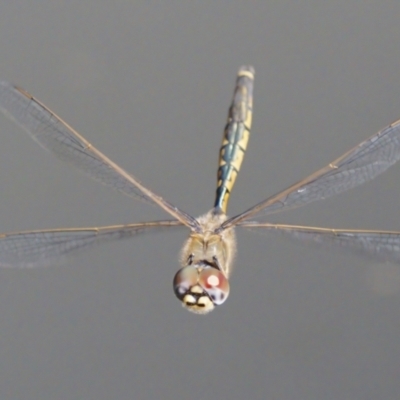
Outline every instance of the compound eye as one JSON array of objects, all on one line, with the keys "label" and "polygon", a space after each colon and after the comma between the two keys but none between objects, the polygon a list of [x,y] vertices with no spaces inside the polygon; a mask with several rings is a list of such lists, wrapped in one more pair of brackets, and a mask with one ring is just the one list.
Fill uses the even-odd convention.
[{"label": "compound eye", "polygon": [[174,291],[177,297],[181,299],[188,290],[193,286],[197,284],[199,275],[198,270],[192,266],[188,266],[181,269],[176,273],[173,281],[173,285]]},{"label": "compound eye", "polygon": [[215,305],[219,305],[223,303],[228,297],[230,289],[228,280],[222,272],[214,268],[206,268],[201,271],[199,275],[198,281],[201,286],[204,290],[209,296]]}]

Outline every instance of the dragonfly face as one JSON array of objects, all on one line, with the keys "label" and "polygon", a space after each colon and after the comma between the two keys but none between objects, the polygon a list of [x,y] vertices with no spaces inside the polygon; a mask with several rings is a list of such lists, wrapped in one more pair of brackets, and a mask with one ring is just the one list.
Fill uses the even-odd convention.
[{"label": "dragonfly face", "polygon": [[173,285],[175,294],[182,303],[183,306],[194,313],[203,314],[210,312],[218,305],[222,304],[227,298],[229,294],[229,282],[223,273],[219,270],[212,266],[207,265],[203,263],[185,267],[179,270],[174,277]]},{"label": "dragonfly face", "polygon": [[229,278],[236,249],[235,227],[283,233],[302,241],[324,242],[333,243],[363,252],[378,258],[400,263],[400,232],[322,228],[316,227],[275,224],[251,219],[255,217],[264,216],[299,207],[346,191],[372,179],[400,160],[400,120],[391,124],[326,166],[291,186],[231,218],[226,217],[228,201],[243,159],[249,138],[252,115],[252,100],[254,69],[245,65],[239,71],[220,150],[216,197],[213,210],[197,219],[170,203],[143,185],[140,181],[113,162],[43,104],[21,89],[7,82],[0,82],[0,110],[19,124],[36,142],[62,160],[67,161],[94,179],[127,195],[157,205],[171,216],[172,220],[154,221],[99,227],[53,229],[0,234],[0,266],[14,267],[31,267],[51,264],[53,260],[94,244],[123,239],[158,230],[186,227],[191,231],[181,253],[181,268],[174,277],[174,291],[185,307],[196,313],[206,313],[225,301],[229,294]]}]

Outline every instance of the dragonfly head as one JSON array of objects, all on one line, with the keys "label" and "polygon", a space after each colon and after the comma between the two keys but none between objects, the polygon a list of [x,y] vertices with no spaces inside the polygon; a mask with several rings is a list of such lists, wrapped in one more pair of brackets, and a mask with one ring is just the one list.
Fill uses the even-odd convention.
[{"label": "dragonfly head", "polygon": [[195,313],[201,314],[205,314],[213,310],[215,306],[224,303],[229,294],[229,282],[223,273],[219,270],[213,267],[202,264],[187,266],[179,270],[174,277],[173,285],[175,294],[185,308]]}]

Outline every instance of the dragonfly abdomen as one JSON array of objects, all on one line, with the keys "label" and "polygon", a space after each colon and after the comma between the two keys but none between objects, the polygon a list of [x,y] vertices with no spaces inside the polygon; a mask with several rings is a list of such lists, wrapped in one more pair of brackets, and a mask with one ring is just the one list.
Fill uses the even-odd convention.
[{"label": "dragonfly abdomen", "polygon": [[232,103],[229,109],[227,124],[224,131],[223,140],[220,150],[219,161],[215,207],[220,209],[226,214],[229,197],[242,163],[249,139],[252,119],[253,90],[254,74],[254,68],[250,66],[244,66],[239,69]]}]

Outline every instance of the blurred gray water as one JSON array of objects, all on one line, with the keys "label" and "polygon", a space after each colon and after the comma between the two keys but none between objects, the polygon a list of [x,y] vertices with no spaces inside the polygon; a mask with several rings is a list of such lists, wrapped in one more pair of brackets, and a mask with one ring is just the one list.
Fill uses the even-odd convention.
[{"label": "blurred gray water", "polygon": [[[236,214],[320,168],[400,116],[400,6],[399,1],[249,2],[235,1],[171,2],[45,1],[39,2],[15,1],[0,5],[0,78],[15,82],[40,99],[108,156],[161,195],[196,217],[213,204],[218,150],[238,67],[245,63],[256,66],[253,128],[247,156],[231,198],[230,214]],[[38,270],[0,270],[0,399],[226,399],[397,399],[400,388],[400,265],[381,264],[336,250],[296,245],[282,237],[244,232],[238,233],[238,255],[228,302],[206,317],[192,315],[180,308],[171,288],[179,251],[186,233],[165,233],[102,246],[69,260],[67,264]],[[167,217],[161,210],[133,200],[86,178],[46,153],[13,124],[0,117],[0,231],[114,224]],[[274,217],[271,221],[348,228],[400,230],[398,200],[400,193],[400,164],[365,186],[326,201]]]}]

